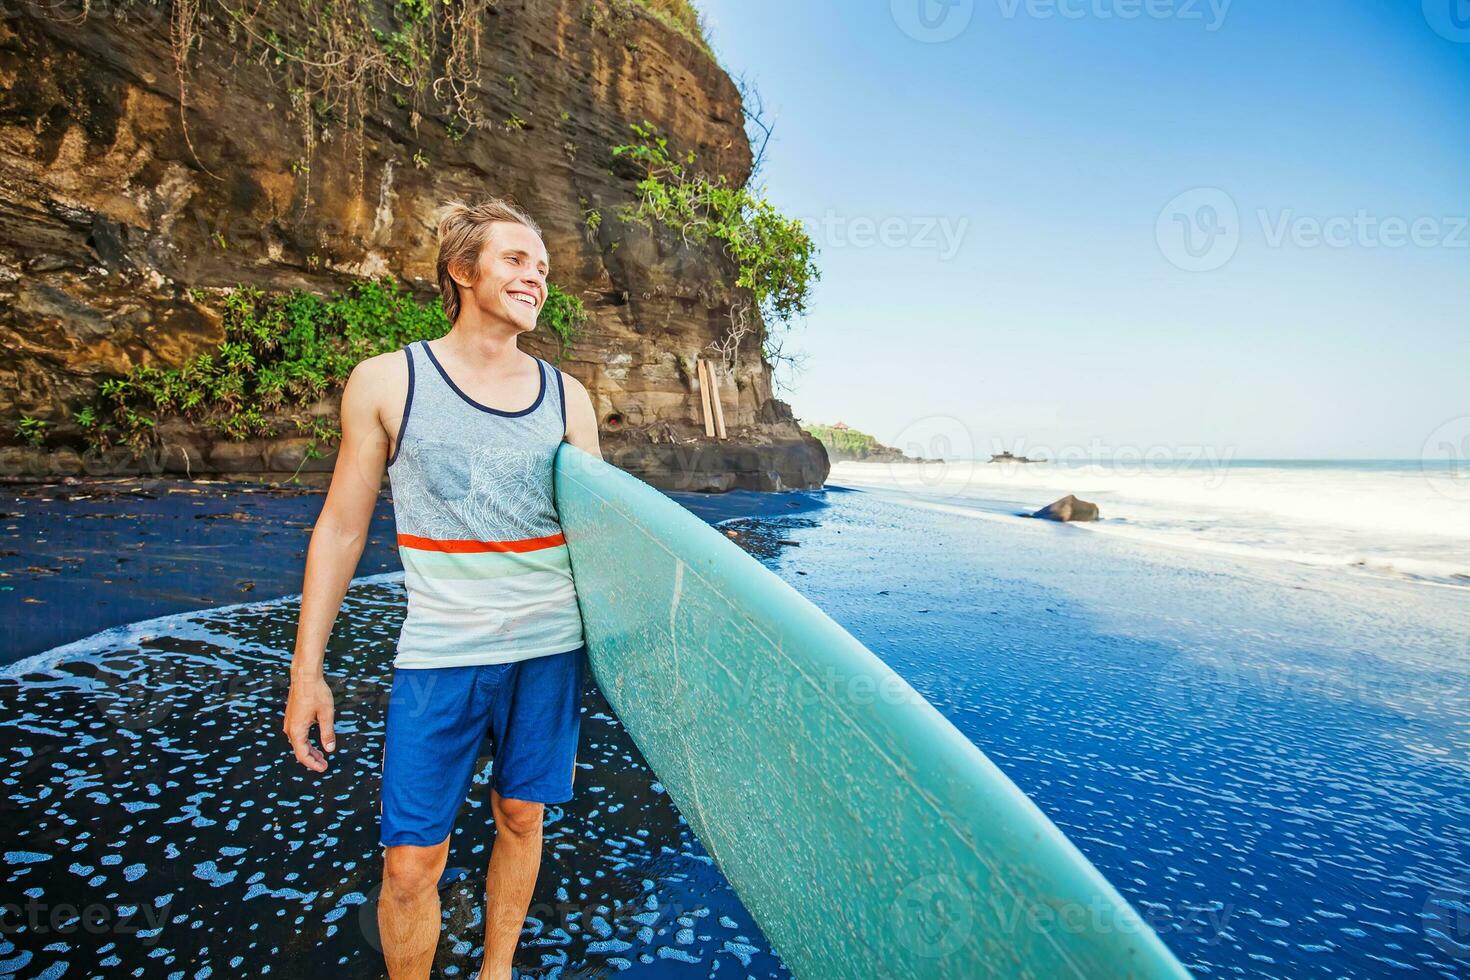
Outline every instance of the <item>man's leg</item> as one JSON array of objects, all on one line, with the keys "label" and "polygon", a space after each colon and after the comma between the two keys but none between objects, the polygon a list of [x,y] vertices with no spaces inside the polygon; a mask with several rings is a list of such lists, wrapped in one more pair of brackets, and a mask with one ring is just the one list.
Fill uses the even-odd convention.
[{"label": "man's leg", "polygon": [[398,845],[385,848],[383,885],[379,898],[378,920],[384,955],[391,980],[424,980],[429,977],[441,930],[441,915],[438,887],[447,859],[449,842],[447,838],[437,846]]},{"label": "man's leg", "polygon": [[509,980],[512,975],[512,963],[537,880],[542,855],[544,804],[502,797],[492,788],[491,801],[496,830],[487,877],[487,901],[485,955],[479,976],[480,980]]},{"label": "man's leg", "polygon": [[492,808],[496,831],[487,878],[487,926],[485,959],[481,980],[509,980],[514,954],[534,890],[541,860],[545,804],[570,801],[580,721],[581,679],[585,650],[579,650],[519,661],[498,693],[491,715],[492,733],[496,743],[493,767]]}]

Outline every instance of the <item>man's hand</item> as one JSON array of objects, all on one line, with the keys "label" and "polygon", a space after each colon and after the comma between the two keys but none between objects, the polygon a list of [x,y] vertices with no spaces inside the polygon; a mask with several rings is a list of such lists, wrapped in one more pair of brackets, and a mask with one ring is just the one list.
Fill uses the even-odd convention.
[{"label": "man's hand", "polygon": [[[325,772],[328,767],[326,754],[335,751],[333,696],[324,679],[322,664],[332,628],[367,539],[389,452],[389,434],[382,421],[382,404],[391,401],[395,418],[401,418],[408,388],[408,365],[400,351],[368,358],[353,369],[343,392],[339,414],[342,434],[329,491],[311,535],[304,575],[299,622],[291,667],[291,681],[283,729],[299,762],[313,772]],[[321,750],[311,744],[308,737],[313,724],[319,726]],[[401,420],[395,428],[402,435]]]},{"label": "man's hand", "polygon": [[[328,753],[335,752],[334,717],[334,700],[330,688],[322,676],[305,678],[293,677],[290,685],[283,729],[290,742],[297,761],[310,770],[320,773],[328,768],[327,759],[322,750]],[[310,743],[309,733],[313,723],[319,727],[322,749]]]}]

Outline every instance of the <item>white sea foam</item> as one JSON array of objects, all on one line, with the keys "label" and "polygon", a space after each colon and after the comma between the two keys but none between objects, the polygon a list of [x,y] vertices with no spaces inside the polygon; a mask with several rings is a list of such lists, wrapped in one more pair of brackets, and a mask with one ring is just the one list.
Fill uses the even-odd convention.
[{"label": "white sea foam", "polygon": [[[162,615],[133,623],[111,627],[0,667],[0,677],[16,679],[31,673],[45,673],[68,661],[93,657],[123,649],[139,646],[163,635],[213,639],[213,634],[199,623],[200,619],[219,614],[268,609],[301,600],[300,593],[283,596]],[[403,579],[402,570],[359,577],[351,580],[349,587],[389,583]],[[233,640],[234,647],[247,646]]]},{"label": "white sea foam", "polygon": [[1103,520],[1086,528],[1146,543],[1404,577],[1439,584],[1470,587],[1470,498],[1444,492],[1446,473],[1425,473],[1417,464],[1390,462],[1258,462],[1192,466],[1160,462],[1128,466],[1097,463],[995,464],[965,461],[935,464],[838,463],[831,472],[830,484],[883,489],[909,501],[960,505],[980,516],[1002,517],[1035,510],[1068,493],[1099,503]]}]

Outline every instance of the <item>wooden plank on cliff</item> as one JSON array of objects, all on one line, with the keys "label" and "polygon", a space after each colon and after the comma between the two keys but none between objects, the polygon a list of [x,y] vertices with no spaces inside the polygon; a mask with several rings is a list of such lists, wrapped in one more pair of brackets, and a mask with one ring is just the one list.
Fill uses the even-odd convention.
[{"label": "wooden plank on cliff", "polygon": [[696,358],[697,380],[700,392],[702,416],[707,437],[714,437],[715,433],[713,411],[709,381],[709,374],[706,362],[702,359]]},{"label": "wooden plank on cliff", "polygon": [[716,438],[722,440],[726,438],[726,431],[724,418],[720,383],[716,368],[709,362],[705,362],[707,374],[710,380],[711,397],[713,410]]}]

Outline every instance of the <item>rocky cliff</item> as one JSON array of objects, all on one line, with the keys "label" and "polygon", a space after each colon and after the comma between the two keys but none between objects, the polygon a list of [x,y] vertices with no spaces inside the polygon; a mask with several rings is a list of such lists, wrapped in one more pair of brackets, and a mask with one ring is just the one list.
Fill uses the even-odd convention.
[{"label": "rocky cliff", "polygon": [[[453,36],[435,34],[426,54],[437,75],[455,57],[463,90],[406,99],[363,68],[331,106],[309,106],[314,90],[293,77],[289,45],[324,28],[307,2],[263,4],[244,22],[227,5],[195,0],[94,0],[90,4],[19,6],[0,22],[0,285],[0,473],[12,477],[157,471],[277,476],[330,469],[333,458],[310,459],[301,436],[231,440],[177,419],[160,421],[162,451],[153,457],[88,451],[72,414],[94,396],[100,382],[142,364],[173,366],[223,340],[219,296],[236,285],[330,293],[361,277],[393,276],[426,300],[434,296],[434,209],[447,198],[511,197],[538,218],[551,256],[553,282],[583,301],[590,316],[560,362],[592,392],[608,459],[665,489],[817,487],[828,472],[826,454],[774,396],[757,329],[724,358],[723,401],[728,439],[706,439],[693,379],[695,356],[712,357],[741,302],[732,261],[716,246],[699,246],[610,217],[635,197],[635,177],[612,153],[636,122],[649,121],[708,172],[740,186],[753,165],[738,90],[697,37],[669,26],[667,13],[627,0],[516,0],[472,5]],[[396,8],[387,0],[323,0],[322,10],[360,9],[394,64],[407,65],[425,42],[391,34]],[[522,346],[551,360],[560,353],[556,339],[538,328]],[[22,440],[22,417],[46,421],[44,439]],[[333,415],[336,397],[329,393],[312,412]]]}]

